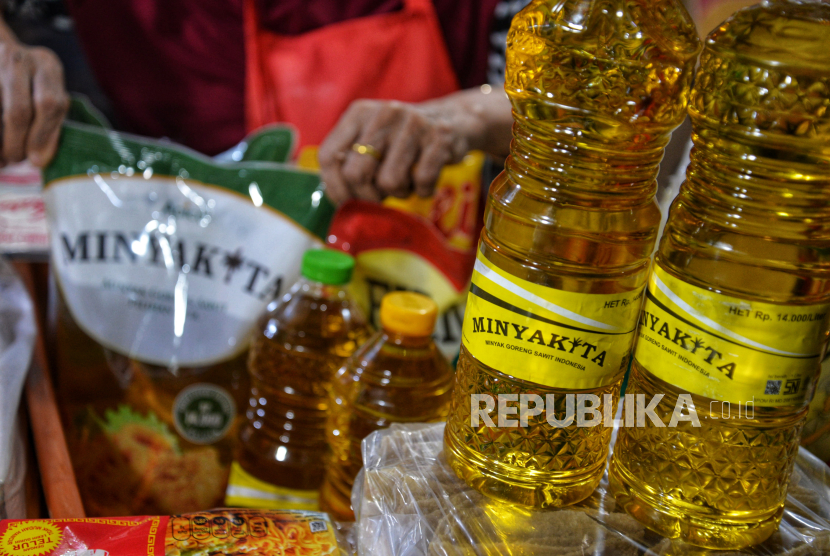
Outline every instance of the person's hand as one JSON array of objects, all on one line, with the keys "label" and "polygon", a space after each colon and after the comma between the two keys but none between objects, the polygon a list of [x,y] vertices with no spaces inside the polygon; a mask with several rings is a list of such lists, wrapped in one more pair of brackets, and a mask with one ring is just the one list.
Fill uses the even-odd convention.
[{"label": "person's hand", "polygon": [[65,89],[62,64],[52,51],[45,48],[24,46],[15,40],[0,41],[0,106],[2,110],[2,147],[0,151],[0,167],[27,159],[36,166],[42,167],[48,164],[56,152],[62,123],[69,107],[69,98]]},{"label": "person's hand", "polygon": [[470,128],[457,121],[457,113],[450,115],[430,104],[419,105],[390,101],[360,100],[353,102],[318,150],[322,178],[329,196],[336,204],[351,198],[378,201],[387,196],[406,198],[414,192],[423,198],[432,194],[442,168],[446,165],[460,161],[471,147],[465,129]]}]

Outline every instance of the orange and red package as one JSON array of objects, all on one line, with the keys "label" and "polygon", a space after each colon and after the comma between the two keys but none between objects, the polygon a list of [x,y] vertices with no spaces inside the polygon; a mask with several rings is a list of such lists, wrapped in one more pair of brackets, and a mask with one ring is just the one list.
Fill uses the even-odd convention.
[{"label": "orange and red package", "polygon": [[380,301],[387,292],[400,290],[413,291],[430,296],[440,307],[435,339],[445,356],[452,360],[457,356],[460,346],[460,336],[467,291],[475,258],[475,250],[481,228],[482,173],[485,157],[480,153],[470,153],[461,163],[443,168],[433,197],[421,198],[413,196],[407,199],[388,198],[381,204],[353,200],[340,207],[332,222],[327,239],[328,245],[352,254],[357,262],[353,283],[354,296],[377,326]]},{"label": "orange and red package", "polygon": [[233,510],[229,509],[174,516],[145,516],[118,518],[95,518],[48,520],[0,520],[0,556],[192,556],[203,554],[270,556],[280,554],[300,556],[341,555],[333,525],[326,514],[316,512],[284,511]]}]

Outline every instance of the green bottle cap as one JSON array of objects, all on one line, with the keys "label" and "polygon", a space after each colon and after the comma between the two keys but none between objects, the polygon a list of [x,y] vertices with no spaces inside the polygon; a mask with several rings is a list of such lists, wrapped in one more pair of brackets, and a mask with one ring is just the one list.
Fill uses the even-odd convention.
[{"label": "green bottle cap", "polygon": [[316,249],[305,252],[302,262],[301,273],[307,279],[329,285],[342,285],[350,282],[355,263],[354,258],[343,252],[331,249]]}]

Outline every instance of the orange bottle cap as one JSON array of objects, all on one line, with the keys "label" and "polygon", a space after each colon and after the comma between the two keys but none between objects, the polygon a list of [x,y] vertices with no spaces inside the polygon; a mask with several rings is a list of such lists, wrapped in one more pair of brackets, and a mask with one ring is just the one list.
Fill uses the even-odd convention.
[{"label": "orange bottle cap", "polygon": [[437,318],[438,308],[435,302],[427,296],[411,292],[393,292],[384,296],[381,303],[380,318],[382,327],[388,331],[408,336],[421,337],[430,336],[434,329]]}]

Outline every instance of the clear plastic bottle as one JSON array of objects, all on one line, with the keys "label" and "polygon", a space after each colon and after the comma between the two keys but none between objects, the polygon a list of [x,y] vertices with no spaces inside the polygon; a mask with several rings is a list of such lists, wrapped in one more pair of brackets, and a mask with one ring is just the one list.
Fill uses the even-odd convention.
[{"label": "clear plastic bottle", "polygon": [[[763,541],[778,528],[804,420],[827,341],[830,294],[830,36],[830,4],[804,1],[767,1],[734,15],[708,37],[690,104],[695,143],[687,179],[673,205],[649,283],[628,390],[649,399],[658,394],[666,395],[657,412],[664,428],[646,419],[646,426],[621,428],[610,469],[611,489],[628,512],[660,534],[709,548],[735,549]],[[692,400],[700,426],[689,420],[671,422],[680,395]]]},{"label": "clear plastic bottle", "polygon": [[445,420],[448,411],[453,381],[452,369],[432,339],[437,316],[437,306],[429,297],[409,292],[394,292],[383,297],[380,310],[382,330],[354,354],[338,372],[332,383],[331,413],[327,432],[333,455],[321,493],[321,508],[343,521],[354,519],[350,498],[355,477],[362,466],[361,441],[372,432],[387,427],[394,423],[413,423]]},{"label": "clear plastic bottle", "polygon": [[[615,405],[630,356],[642,294],[661,216],[654,199],[659,164],[671,132],[685,117],[688,91],[700,42],[691,19],[679,0],[535,0],[514,18],[508,38],[506,89],[514,108],[514,139],[505,170],[491,187],[471,293],[467,305],[456,385],[445,441],[449,463],[467,483],[492,497],[529,506],[552,507],[575,503],[591,494],[603,474],[612,429],[602,426],[553,426],[545,417],[567,420],[568,394],[601,397],[600,415],[609,399]],[[529,397],[547,402],[545,410],[519,422],[513,413],[499,425],[498,396],[511,411],[522,411],[522,394],[530,409]],[[491,425],[471,408],[471,395],[492,396]]]},{"label": "clear plastic bottle", "polygon": [[324,476],[328,449],[325,428],[329,410],[328,389],[336,371],[352,353],[369,338],[371,331],[364,316],[347,290],[354,266],[353,257],[341,252],[327,249],[309,251],[304,255],[301,272],[302,277],[289,291],[278,306],[263,316],[259,333],[252,342],[248,364],[251,383],[250,403],[241,432],[236,465],[232,469],[227,504],[264,505],[262,499],[246,500],[245,493],[251,489],[261,491],[274,507],[312,509],[317,506],[318,493]]}]

